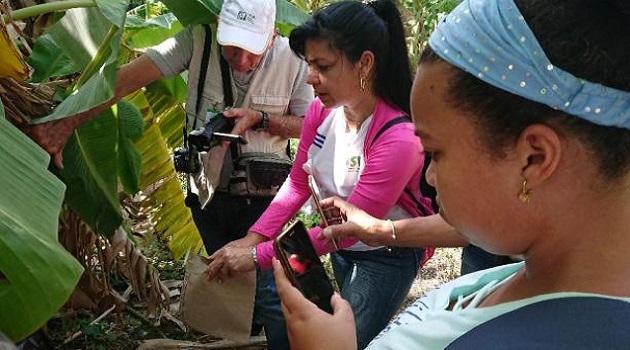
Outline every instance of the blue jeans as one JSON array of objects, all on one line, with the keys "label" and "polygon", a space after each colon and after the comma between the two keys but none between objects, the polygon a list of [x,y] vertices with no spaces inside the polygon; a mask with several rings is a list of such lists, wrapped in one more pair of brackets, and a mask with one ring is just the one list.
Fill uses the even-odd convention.
[{"label": "blue jeans", "polygon": [[424,249],[402,248],[394,248],[391,252],[383,247],[382,249],[367,251],[356,251],[342,250],[331,254],[331,260],[336,280],[340,288],[342,297],[350,303],[355,317],[358,349],[364,349],[374,337],[380,333],[399,309],[406,298],[418,271],[418,265]]},{"label": "blue jeans", "polygon": [[290,350],[286,326],[286,322],[280,306],[280,299],[277,293],[273,274],[273,270],[257,270],[257,283],[255,305],[253,320],[253,325],[263,324],[267,341],[267,348],[273,350]]},{"label": "blue jeans", "polygon": [[[211,202],[203,210],[199,206],[191,208],[193,219],[200,233],[208,255],[213,253],[231,241],[244,237],[249,229],[269,205],[272,199],[271,197],[259,198],[249,198],[232,196],[222,192],[216,192]],[[279,350],[290,349],[287,334],[285,320],[281,310],[279,296],[277,295],[272,270],[257,272],[256,298],[252,323],[252,335],[258,335],[263,327],[267,340],[268,349]]]},{"label": "blue jeans", "polygon": [[505,256],[493,254],[473,245],[468,246],[463,248],[462,252],[461,275],[463,275],[477,271],[511,263],[518,261],[513,259],[509,256]]}]

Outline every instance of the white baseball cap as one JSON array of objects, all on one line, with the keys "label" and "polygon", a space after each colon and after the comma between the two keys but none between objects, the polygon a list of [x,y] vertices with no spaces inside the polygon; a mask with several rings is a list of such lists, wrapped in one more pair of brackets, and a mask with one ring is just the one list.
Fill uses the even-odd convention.
[{"label": "white baseball cap", "polygon": [[235,46],[258,55],[263,53],[267,47],[272,37],[275,30],[274,26],[276,13],[276,7],[275,0],[225,0],[220,11],[217,34],[217,40],[220,45],[227,46]]}]

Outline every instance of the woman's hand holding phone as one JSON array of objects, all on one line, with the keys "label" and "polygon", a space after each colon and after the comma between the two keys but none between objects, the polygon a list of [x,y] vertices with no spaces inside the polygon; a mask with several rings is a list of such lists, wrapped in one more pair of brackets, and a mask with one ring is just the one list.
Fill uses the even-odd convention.
[{"label": "woman's hand holding phone", "polygon": [[[317,184],[312,175],[308,175],[308,182],[310,191],[317,210],[322,220],[321,227],[328,227],[326,226],[341,224],[343,221],[340,211],[336,206],[330,206],[325,208],[320,205],[321,199],[319,188]],[[338,243],[333,237],[330,241],[334,247],[335,251],[339,250]]]},{"label": "woman's hand holding phone", "polygon": [[355,238],[370,246],[379,246],[388,244],[387,240],[391,237],[386,234],[381,234],[391,230],[387,221],[376,219],[357,207],[338,197],[332,197],[324,199],[319,203],[324,210],[335,207],[339,212],[339,216],[343,219],[343,223],[337,225],[325,227],[317,238],[328,240],[339,240],[345,238]]},{"label": "woman's hand holding phone", "polygon": [[278,293],[281,299],[282,310],[287,322],[289,340],[293,349],[313,350],[326,349],[336,350],[357,349],[354,318],[350,305],[337,292],[331,297],[332,315],[322,310],[303,296],[299,290],[293,286],[286,276],[282,266],[279,261],[274,259],[273,263],[274,273]]},{"label": "woman's hand holding phone", "polygon": [[313,246],[307,231],[304,225],[301,221],[297,220],[273,240],[273,245],[276,256],[281,263],[288,278],[294,286],[299,289],[306,298],[323,310],[332,313],[332,308],[330,304],[330,299],[334,292],[334,289],[328,277],[324,267],[318,255]]}]

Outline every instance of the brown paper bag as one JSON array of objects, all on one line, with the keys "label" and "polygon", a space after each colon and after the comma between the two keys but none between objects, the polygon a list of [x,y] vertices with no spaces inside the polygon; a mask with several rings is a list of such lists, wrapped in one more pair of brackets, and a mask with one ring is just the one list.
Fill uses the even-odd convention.
[{"label": "brown paper bag", "polygon": [[208,264],[207,259],[193,254],[187,264],[180,305],[181,317],[182,321],[192,328],[203,333],[219,338],[237,341],[243,341],[250,338],[252,320],[255,296],[255,288],[256,278],[255,271],[248,273],[235,275],[219,283],[216,279],[209,282],[205,272]]}]

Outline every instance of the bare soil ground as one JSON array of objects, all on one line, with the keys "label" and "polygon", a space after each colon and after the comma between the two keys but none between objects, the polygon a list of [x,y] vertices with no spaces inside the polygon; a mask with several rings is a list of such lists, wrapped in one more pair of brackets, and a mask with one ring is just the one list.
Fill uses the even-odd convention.
[{"label": "bare soil ground", "polygon": [[[114,349],[118,350],[147,349],[236,349],[261,350],[266,349],[264,337],[253,338],[249,344],[234,344],[230,345],[194,331],[183,332],[174,322],[164,318],[156,325],[139,311],[137,312],[112,313],[97,323],[91,323],[98,315],[90,313],[79,313],[72,315],[62,313],[49,322],[48,335],[53,349]],[[411,289],[406,302],[401,309],[438,285],[449,281],[459,276],[460,272],[461,254],[461,248],[438,248],[433,256],[422,269]],[[183,279],[183,268],[177,263],[162,258],[155,264],[167,278],[176,278],[181,274]],[[72,338],[74,333],[81,331],[81,334]],[[37,349],[47,349],[44,347],[33,347]]]},{"label": "bare soil ground", "polygon": [[461,248],[437,248],[433,256],[425,265],[421,270],[409,293],[408,300],[414,300],[441,284],[445,283],[459,277],[460,273],[461,259]]}]

